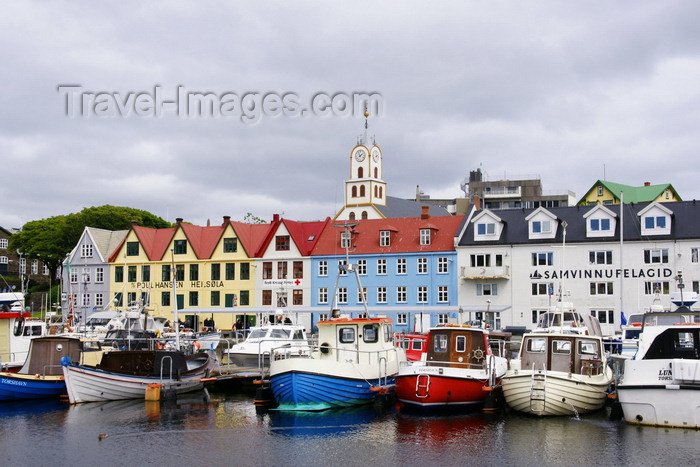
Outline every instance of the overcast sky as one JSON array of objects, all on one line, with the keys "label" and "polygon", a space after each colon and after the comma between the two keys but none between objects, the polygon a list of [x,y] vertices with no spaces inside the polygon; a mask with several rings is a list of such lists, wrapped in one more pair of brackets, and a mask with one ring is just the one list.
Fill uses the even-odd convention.
[{"label": "overcast sky", "polygon": [[[369,133],[383,150],[388,196],[414,198],[417,185],[432,198],[464,196],[459,185],[479,166],[489,179],[540,176],[544,191],[573,191],[578,199],[598,178],[631,185],[671,183],[685,200],[700,198],[700,1],[606,1],[284,2],[140,2],[3,2],[0,18],[0,158],[2,169],[0,227],[19,227],[27,221],[76,212],[86,207],[108,204],[146,210],[173,222],[177,216],[195,224],[220,223],[224,214],[241,221],[248,212],[267,221],[276,213],[293,220],[315,220],[334,215],[343,204],[343,185],[349,177],[349,153],[364,129],[362,109],[325,108],[300,115],[316,94],[376,93],[382,115],[369,116]],[[175,98],[209,92],[218,115],[203,115]],[[266,107],[248,121],[235,100],[244,96],[260,110],[262,96],[271,94]]]}]

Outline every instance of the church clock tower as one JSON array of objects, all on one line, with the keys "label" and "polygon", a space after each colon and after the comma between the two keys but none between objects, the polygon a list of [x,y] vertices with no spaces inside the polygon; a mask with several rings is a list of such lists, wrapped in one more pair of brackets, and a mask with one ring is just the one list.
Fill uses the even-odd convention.
[{"label": "church clock tower", "polygon": [[373,140],[370,144],[367,134],[369,112],[365,109],[365,132],[358,140],[358,144],[350,151],[350,177],[345,183],[345,206],[334,218],[344,220],[367,219],[375,219],[384,217],[376,206],[386,206],[386,184],[382,178],[383,158],[381,150]]}]

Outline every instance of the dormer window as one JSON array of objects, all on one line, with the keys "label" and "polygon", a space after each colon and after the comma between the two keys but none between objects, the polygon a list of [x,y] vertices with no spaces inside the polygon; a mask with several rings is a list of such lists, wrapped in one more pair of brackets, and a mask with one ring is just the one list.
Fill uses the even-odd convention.
[{"label": "dormer window", "polygon": [[495,223],[481,223],[477,224],[477,235],[491,235],[495,234]]},{"label": "dormer window", "polygon": [[384,230],[380,231],[380,246],[390,246],[390,231],[388,230]]},{"label": "dormer window", "polygon": [[639,212],[640,221],[642,228],[642,235],[671,235],[671,217],[673,212],[661,204],[656,202],[654,202]]},{"label": "dormer window", "polygon": [[535,233],[550,233],[551,231],[551,222],[549,221],[533,221],[531,225],[532,225],[532,232]]},{"label": "dormer window", "polygon": [[431,244],[431,240],[430,229],[420,229],[420,245],[429,245]]},{"label": "dormer window", "polygon": [[644,223],[645,229],[666,229],[666,216],[648,216],[644,218]]},{"label": "dormer window", "polygon": [[611,227],[610,219],[590,219],[590,230],[595,232],[602,231],[610,231]]}]

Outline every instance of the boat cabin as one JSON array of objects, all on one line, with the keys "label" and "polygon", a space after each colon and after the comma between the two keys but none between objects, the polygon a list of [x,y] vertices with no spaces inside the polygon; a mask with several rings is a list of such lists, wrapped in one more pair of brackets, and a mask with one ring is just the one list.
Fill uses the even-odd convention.
[{"label": "boat cabin", "polygon": [[489,353],[487,337],[482,329],[459,326],[447,326],[430,329],[426,354],[426,366],[445,366],[463,368],[483,368],[486,362],[486,358]]},{"label": "boat cabin", "polygon": [[427,345],[428,334],[415,334],[395,333],[394,339],[396,346],[399,346],[405,350],[406,354],[407,360],[412,361],[420,361],[426,349]]},{"label": "boat cabin", "polygon": [[567,372],[573,374],[596,375],[601,373],[603,364],[602,347],[602,341],[598,338],[575,335],[533,334],[524,335],[520,353],[521,365],[522,370],[528,369]]},{"label": "boat cabin", "polygon": [[376,363],[378,356],[378,352],[395,349],[393,338],[392,318],[335,318],[317,323],[319,333],[318,337],[320,353],[324,359],[335,359],[339,361],[352,361],[356,363]]}]

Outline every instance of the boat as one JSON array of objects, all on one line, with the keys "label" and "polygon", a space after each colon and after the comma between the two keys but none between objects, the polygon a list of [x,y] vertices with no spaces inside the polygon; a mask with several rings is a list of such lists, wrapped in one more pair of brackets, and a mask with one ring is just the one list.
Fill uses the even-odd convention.
[{"label": "boat", "polygon": [[260,368],[269,364],[271,350],[275,347],[278,357],[284,349],[291,356],[308,356],[311,350],[305,329],[300,324],[293,324],[291,318],[284,318],[280,315],[262,325],[250,328],[250,332],[244,341],[233,345],[230,349],[224,350],[229,362],[240,367],[247,367]]},{"label": "boat", "polygon": [[274,410],[297,410],[316,411],[334,408],[356,406],[374,402],[376,394],[391,392],[401,362],[406,360],[404,349],[395,345],[393,341],[393,320],[387,317],[341,317],[337,316],[317,322],[319,345],[306,357],[290,358],[284,350],[280,355],[273,348],[270,361],[270,383],[277,406]]},{"label": "boat", "polygon": [[47,327],[43,320],[31,318],[31,312],[24,310],[24,294],[13,292],[2,292],[0,296],[0,369],[4,371],[15,372],[19,370],[27,358],[31,342],[34,338],[47,335]]},{"label": "boat", "polygon": [[700,429],[700,324],[700,312],[682,306],[674,312],[645,313],[639,339],[639,347],[635,356],[625,361],[621,378],[617,385],[617,394],[625,420],[631,424]]},{"label": "boat", "polygon": [[497,388],[507,370],[508,363],[506,358],[492,354],[487,330],[466,325],[448,325],[433,328],[429,331],[424,358],[417,362],[402,365],[396,378],[395,394],[398,400],[410,407],[430,409],[458,408],[468,410],[480,409],[492,390]]},{"label": "boat", "polygon": [[58,398],[66,395],[66,388],[60,362],[62,357],[66,357],[85,362],[94,362],[101,353],[99,343],[69,337],[53,336],[37,337],[31,341],[27,358],[22,367],[16,372],[0,372],[0,401],[14,401],[18,400]]},{"label": "boat", "polygon": [[614,376],[612,370],[607,364],[599,325],[595,317],[577,314],[570,302],[559,301],[553,308],[545,326],[524,334],[517,359],[511,361],[511,366],[502,379],[502,391],[507,404],[513,410],[538,416],[577,415],[601,409],[607,400],[608,391]]},{"label": "boat", "polygon": [[154,350],[126,350],[105,352],[98,365],[83,365],[66,358],[61,360],[69,400],[71,404],[87,402],[144,398],[148,387],[152,385],[160,385],[161,391],[170,394],[180,394],[196,391],[203,388],[202,378],[206,378],[214,367],[215,359],[209,352],[205,352],[187,355],[183,351],[156,349]]},{"label": "boat", "polygon": [[420,361],[427,348],[428,333],[401,333],[395,333],[394,338],[396,345],[405,349],[407,361]]}]

